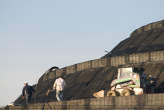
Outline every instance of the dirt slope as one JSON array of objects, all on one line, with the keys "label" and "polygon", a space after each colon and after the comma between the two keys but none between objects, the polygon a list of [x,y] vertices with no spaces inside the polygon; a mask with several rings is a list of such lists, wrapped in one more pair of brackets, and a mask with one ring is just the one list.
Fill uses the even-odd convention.
[{"label": "dirt slope", "polygon": [[[114,67],[104,67],[106,68],[101,68],[91,69],[79,72],[73,73],[74,74],[64,75],[63,77],[65,80],[67,84],[67,86],[64,92],[65,100],[76,99],[87,98],[92,97],[92,94],[97,91],[104,89],[109,89],[109,85],[114,76],[114,75],[117,71],[118,70]],[[56,74],[51,72],[46,75],[43,75],[40,79],[37,85],[38,86],[35,86],[36,91],[33,97],[33,101],[36,102],[40,102],[56,100],[55,96],[55,92],[50,93],[49,96],[47,96],[45,95],[47,90],[52,87],[55,80],[55,78],[53,79],[50,78],[46,80],[42,80],[45,78],[43,77],[51,76],[51,74]],[[14,102],[17,104],[24,103],[20,97]]]},{"label": "dirt slope", "polygon": [[[66,80],[67,86],[64,92],[65,100],[79,99],[93,97],[92,95],[93,93],[103,89],[106,90],[108,90],[110,86],[111,81],[116,77],[117,69],[118,68],[112,67],[107,67],[103,68],[91,69],[75,73],[68,75],[64,75],[64,79]],[[56,78],[52,79],[43,80],[41,77],[39,82],[35,88],[36,92],[35,93],[33,96],[33,103],[43,102],[50,101],[56,101],[55,94],[55,92],[50,93],[49,96],[47,96],[45,95],[47,90],[52,87],[53,84]],[[150,73],[153,77],[158,79],[156,87],[156,93],[160,93],[164,92],[164,62],[162,63],[148,63],[140,66],[144,67],[146,75],[150,75]],[[15,102],[15,104],[21,104],[25,102],[19,97]],[[46,75],[42,75],[45,77],[50,76],[50,74],[56,74],[54,73],[49,73],[45,76]]]}]

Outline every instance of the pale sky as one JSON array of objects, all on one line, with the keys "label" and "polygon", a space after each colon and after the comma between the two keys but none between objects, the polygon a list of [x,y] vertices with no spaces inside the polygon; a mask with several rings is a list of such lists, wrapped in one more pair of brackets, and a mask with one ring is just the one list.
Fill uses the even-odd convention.
[{"label": "pale sky", "polygon": [[41,75],[48,69],[53,66],[59,66],[60,68],[85,61],[96,59],[101,57],[105,54],[104,49],[109,51],[117,45],[121,41],[129,36],[131,32],[140,27],[147,24],[164,19],[164,5],[164,0],[0,0],[0,70],[0,106],[5,105],[12,102],[20,95],[22,90],[23,84],[26,80],[31,85],[35,84],[38,80]]}]

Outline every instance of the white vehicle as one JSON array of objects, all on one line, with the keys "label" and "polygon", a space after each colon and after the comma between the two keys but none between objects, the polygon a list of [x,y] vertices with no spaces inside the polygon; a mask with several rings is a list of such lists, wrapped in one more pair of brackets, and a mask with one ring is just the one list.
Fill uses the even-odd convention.
[{"label": "white vehicle", "polygon": [[[111,91],[110,89],[107,93],[107,96],[128,96],[133,94],[137,95],[141,95],[143,94],[143,90],[140,85],[141,85],[140,76],[143,73],[141,72],[143,71],[139,71],[136,73],[135,71],[134,73],[134,68],[130,67],[126,68],[119,68],[118,70],[117,79],[113,80],[111,84]],[[138,72],[140,72],[142,73],[140,73]]]}]

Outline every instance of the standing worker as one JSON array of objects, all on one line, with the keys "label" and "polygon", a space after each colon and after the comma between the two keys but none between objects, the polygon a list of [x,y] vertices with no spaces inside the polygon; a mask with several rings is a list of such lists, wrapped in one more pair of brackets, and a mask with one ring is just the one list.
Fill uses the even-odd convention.
[{"label": "standing worker", "polygon": [[32,95],[35,90],[34,90],[32,86],[28,85],[27,81],[26,83],[25,81],[24,86],[22,92],[22,99],[26,98],[25,99],[26,103],[27,104],[31,102]]},{"label": "standing worker", "polygon": [[60,77],[56,79],[54,85],[53,84],[53,89],[56,89],[56,97],[58,101],[62,101],[63,99],[63,91],[66,85],[66,84],[63,78]]},{"label": "standing worker", "polygon": [[49,92],[56,90],[56,95],[57,101],[63,101],[63,91],[66,85],[66,84],[63,78],[61,77],[60,77],[56,79],[53,86],[53,90],[48,90],[46,94],[47,94],[48,96]]}]

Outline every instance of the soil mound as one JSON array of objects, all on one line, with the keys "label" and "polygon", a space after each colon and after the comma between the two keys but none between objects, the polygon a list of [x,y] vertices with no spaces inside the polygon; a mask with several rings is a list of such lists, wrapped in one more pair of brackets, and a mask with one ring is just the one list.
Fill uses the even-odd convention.
[{"label": "soil mound", "polygon": [[119,56],[127,54],[138,53],[152,51],[164,50],[164,20],[160,20],[162,21],[155,22],[144,26],[140,28],[135,30],[131,35],[130,37],[122,41],[110,52],[103,57]]}]

